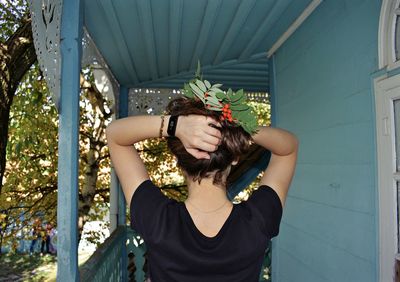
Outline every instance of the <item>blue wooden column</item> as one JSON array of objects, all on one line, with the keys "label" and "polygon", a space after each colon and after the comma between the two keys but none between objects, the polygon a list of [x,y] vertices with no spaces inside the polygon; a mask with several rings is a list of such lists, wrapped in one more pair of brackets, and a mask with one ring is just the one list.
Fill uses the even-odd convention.
[{"label": "blue wooden column", "polygon": [[79,281],[78,258],[78,230],[77,226],[78,198],[78,165],[79,103],[80,83],[82,26],[83,18],[83,9],[80,0],[68,0],[63,2],[61,26],[61,86],[59,112],[59,147],[58,170],[58,208],[57,212],[58,232],[57,257],[58,262],[57,271],[57,281]]},{"label": "blue wooden column", "polygon": [[[277,100],[276,85],[276,79],[275,58],[274,54],[269,61],[269,77],[270,87],[269,91],[271,107],[271,124],[273,127],[277,126],[277,112],[276,104]],[[278,262],[279,258],[278,245],[279,236],[272,239],[271,263],[271,270],[272,268],[271,279],[273,281],[277,281],[277,276],[279,264]]]},{"label": "blue wooden column", "polygon": [[[118,118],[123,118],[128,116],[128,95],[129,89],[125,87],[121,86],[120,89],[119,97]],[[124,195],[121,187],[119,187],[118,200],[118,225],[122,225],[125,226],[126,224],[126,203]]]},{"label": "blue wooden column", "polygon": [[[126,203],[124,194],[120,185],[119,184],[118,195],[118,226],[126,226]],[[121,86],[119,96],[119,111],[118,118],[123,118],[128,116],[128,97],[129,89],[125,87]],[[122,264],[121,268],[123,269],[122,274],[121,281],[127,281],[127,259],[128,261],[126,242],[127,238],[125,233],[124,243],[122,247],[122,255],[125,259],[122,260]]]},{"label": "blue wooden column", "polygon": [[112,166],[110,174],[111,172],[110,180],[111,178],[110,185],[110,233],[112,233],[118,226],[118,205],[119,185],[118,179],[114,168]]}]

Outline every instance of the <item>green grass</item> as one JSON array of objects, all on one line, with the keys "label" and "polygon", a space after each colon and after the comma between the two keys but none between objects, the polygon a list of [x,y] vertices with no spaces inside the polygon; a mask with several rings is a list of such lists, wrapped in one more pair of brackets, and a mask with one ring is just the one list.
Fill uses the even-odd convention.
[{"label": "green grass", "polygon": [[24,254],[4,254],[0,255],[0,281],[55,281],[56,273],[56,256],[46,255],[42,256],[36,253],[32,255]]},{"label": "green grass", "polygon": [[[45,255],[41,256],[38,252],[32,255],[24,254],[11,254],[8,253],[0,255],[0,282],[11,281],[30,281],[34,282],[38,281],[51,282],[56,282],[57,258],[53,255]],[[79,265],[81,265],[89,258],[92,253],[90,252],[79,252]]]}]

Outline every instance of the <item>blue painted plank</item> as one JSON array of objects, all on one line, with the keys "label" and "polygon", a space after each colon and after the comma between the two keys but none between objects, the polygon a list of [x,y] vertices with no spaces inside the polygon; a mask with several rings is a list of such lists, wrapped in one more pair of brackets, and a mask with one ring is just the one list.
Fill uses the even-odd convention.
[{"label": "blue painted plank", "polygon": [[190,66],[191,69],[196,69],[198,61],[201,61],[202,55],[207,49],[206,46],[210,45],[210,35],[211,31],[215,28],[217,20],[222,4],[222,0],[216,0],[212,1],[207,1],[207,5],[202,21],[201,28],[196,40],[196,46],[192,55]]},{"label": "blue painted plank", "polygon": [[58,235],[57,250],[57,281],[79,281],[78,258],[78,232],[77,228],[78,214],[78,152],[79,116],[80,71],[81,59],[81,47],[83,15],[82,3],[78,0],[72,0],[63,2],[61,33],[61,89],[59,123],[59,148],[58,171],[58,199],[57,222]]},{"label": "blue painted plank", "polygon": [[[297,198],[293,196],[288,196],[283,219],[284,223],[322,240],[325,244],[329,244],[337,248],[346,250],[348,253],[375,264],[375,249],[370,247],[375,238],[375,234],[374,215],[367,214],[319,203],[308,199]],[[315,252],[314,256],[318,255]]]},{"label": "blue painted plank", "polygon": [[[281,226],[281,244],[279,245],[280,259],[278,263],[287,267],[286,271],[282,269],[281,273],[291,278],[298,277],[294,281],[330,281],[334,282],[338,281],[349,282],[371,282],[375,281],[374,268],[374,264],[368,261],[353,255],[345,249],[336,247],[335,245],[327,243],[319,238],[304,232],[298,228],[283,224]],[[310,273],[314,273],[314,276],[324,277],[327,280],[308,280]],[[296,262],[302,265],[303,271],[294,269],[292,264]],[[362,240],[362,236],[358,238]],[[370,248],[369,244],[366,248]]]},{"label": "blue painted plank", "polygon": [[[263,47],[259,48],[261,42],[266,36],[270,36],[272,28],[273,28],[282,34],[286,30],[290,23],[291,22],[287,23],[278,29],[275,25],[276,25],[276,21],[280,18],[286,20],[288,17],[287,13],[291,11],[287,9],[290,3],[299,3],[305,1],[291,1],[283,0],[279,1],[269,2],[269,7],[256,7],[255,10],[263,13],[263,16],[257,17],[263,20],[255,24],[251,34],[241,34],[240,38],[246,42],[245,49],[244,47],[239,55],[239,59],[244,59],[249,57],[255,53],[260,52],[264,49],[265,51],[273,45],[264,45]],[[244,40],[243,36],[246,36],[248,40]],[[298,10],[293,14],[298,15]],[[251,23],[247,23],[246,26],[251,25]],[[265,4],[264,3],[260,1],[259,4]],[[300,8],[299,11],[303,11]]]},{"label": "blue painted plank", "polygon": [[375,183],[371,182],[371,176],[375,173],[373,165],[367,164],[363,165],[343,164],[301,163],[297,166],[292,186],[288,194],[294,197],[307,199],[317,203],[371,215],[375,215],[375,198],[374,194],[375,188]]},{"label": "blue painted plank", "polygon": [[[294,1],[289,1],[285,3],[280,4],[287,4],[283,8],[278,10],[279,12],[272,16],[276,17],[273,22],[273,27],[268,30],[269,31],[264,37],[261,41],[259,41],[256,47],[255,52],[260,52],[264,47],[270,48],[300,15],[306,8],[310,4],[312,0],[298,0]],[[317,28],[314,24],[312,28]],[[277,4],[282,1],[277,1],[276,0]],[[315,12],[314,10],[312,17]],[[291,40],[291,38],[288,39]]]},{"label": "blue painted plank", "polygon": [[[300,99],[295,100],[286,104],[281,104],[279,107],[279,111],[284,114],[283,121],[287,120],[291,120],[293,128],[299,128],[299,127],[308,132],[330,127],[353,123],[372,122],[372,117],[371,112],[373,105],[371,89],[361,90],[358,92],[342,98],[329,90],[325,91],[333,95],[320,95],[311,88],[308,93],[312,93],[314,96],[306,95],[302,95]],[[315,116],[319,116],[319,119],[315,120]],[[296,119],[292,120],[294,116]]]},{"label": "blue painted plank", "polygon": [[182,16],[181,29],[181,33],[179,45],[178,71],[190,70],[190,66],[198,35],[201,29],[201,24],[207,5],[207,1],[184,1],[184,8]]},{"label": "blue painted plank", "polygon": [[102,1],[100,2],[105,15],[105,18],[109,24],[113,27],[114,36],[116,41],[114,42],[119,52],[122,59],[122,63],[128,72],[130,80],[135,81],[133,82],[138,83],[138,78],[135,66],[135,63],[131,55],[128,50],[128,46],[124,35],[122,31],[122,27],[119,19],[116,13],[117,13],[116,9],[112,1],[108,0],[109,1]]},{"label": "blue painted plank", "polygon": [[279,272],[277,279],[272,281],[280,281],[278,282],[285,281],[292,282],[296,281],[313,282],[328,282],[326,281],[334,282],[330,279],[324,274],[318,273],[318,271],[307,265],[301,258],[297,256],[293,256],[291,251],[288,251],[280,247],[279,251],[280,255],[279,259],[285,262],[285,264],[290,265],[290,271],[283,271]]},{"label": "blue painted plank", "polygon": [[[97,47],[102,46],[102,50],[101,49],[100,51],[102,56],[117,79],[121,82],[129,79],[128,70],[124,65],[123,58],[117,48],[115,48],[115,43],[117,40],[114,33],[112,31],[112,26],[109,24],[104,25],[101,29],[97,28],[99,26],[96,22],[97,19],[103,19],[103,21],[107,22],[106,17],[107,19],[106,13],[97,1],[84,1],[84,23],[87,30],[91,37],[94,41]],[[107,40],[100,39],[107,34]],[[103,50],[107,50],[107,52],[102,51]]]},{"label": "blue painted plank", "polygon": [[247,18],[254,7],[256,0],[251,0],[249,1],[241,1],[239,6],[236,12],[234,17],[232,17],[233,20],[229,27],[229,28],[224,37],[222,43],[219,48],[218,52],[214,59],[213,64],[215,65],[221,63],[226,56],[226,54],[232,46],[239,30],[243,28]]},{"label": "blue painted plank", "polygon": [[169,19],[169,32],[170,36],[169,43],[170,56],[169,61],[169,75],[175,75],[178,71],[178,65],[180,49],[180,45],[182,30],[182,23],[181,23],[183,16],[183,0],[178,0],[170,2]]},{"label": "blue painted plank", "polygon": [[[339,126],[318,130],[311,132],[304,132],[295,131],[299,139],[302,146],[299,152],[298,159],[298,163],[311,163],[322,164],[326,163],[341,164],[371,164],[374,160],[373,153],[375,149],[374,147],[373,132],[374,129],[371,122],[365,122],[361,123],[347,124]],[[282,127],[289,128],[286,124],[282,124]]]},{"label": "blue painted plank", "polygon": [[169,24],[170,18],[169,13],[170,5],[169,1],[161,0],[151,0],[151,7],[152,15],[153,19],[158,19],[153,21],[155,46],[164,46],[164,48],[156,48],[157,65],[158,71],[160,77],[164,77],[169,75],[169,53],[170,51],[168,41],[169,43]]},{"label": "blue painted plank", "polygon": [[155,31],[153,25],[153,18],[152,13],[151,2],[147,0],[140,0],[136,1],[140,26],[142,27],[143,33],[143,40],[146,47],[147,60],[147,64],[150,70],[151,76],[152,79],[156,79],[160,76],[158,76],[157,55],[154,35]]},{"label": "blue painted plank", "polygon": [[215,65],[214,60],[222,45],[224,39],[230,28],[234,23],[236,21],[235,16],[242,2],[246,2],[248,1],[234,0],[228,0],[230,1],[223,0],[222,3],[221,11],[220,15],[216,24],[211,32],[210,37],[211,38],[210,43],[213,43],[207,45],[207,50],[202,55],[202,61],[203,65]]}]

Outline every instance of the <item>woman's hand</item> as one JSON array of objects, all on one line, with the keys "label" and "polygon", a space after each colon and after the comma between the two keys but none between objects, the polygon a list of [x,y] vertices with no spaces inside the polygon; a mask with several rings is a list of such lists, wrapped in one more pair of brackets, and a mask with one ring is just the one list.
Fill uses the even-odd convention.
[{"label": "woman's hand", "polygon": [[221,140],[222,136],[219,130],[211,126],[220,127],[220,124],[212,118],[199,115],[190,115],[188,116],[179,116],[175,136],[180,139],[180,140],[188,152],[196,158],[199,159],[210,159],[209,153],[217,150]]}]

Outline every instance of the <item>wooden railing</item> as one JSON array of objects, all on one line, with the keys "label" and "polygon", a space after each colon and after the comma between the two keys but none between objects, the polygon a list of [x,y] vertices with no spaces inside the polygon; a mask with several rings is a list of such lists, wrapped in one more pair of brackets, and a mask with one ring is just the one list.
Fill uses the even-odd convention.
[{"label": "wooden railing", "polygon": [[128,281],[133,282],[140,282],[145,281],[146,277],[145,260],[146,247],[143,241],[131,228],[127,228],[127,239],[126,244],[128,265],[127,263],[128,275]]},{"label": "wooden railing", "polygon": [[126,227],[118,227],[95,252],[80,268],[80,280],[83,281],[99,282],[106,281],[127,281],[127,270],[126,247],[123,243],[126,239]]},{"label": "wooden railing", "polygon": [[80,267],[80,280],[83,281],[97,282],[108,281],[124,281],[141,282],[145,280],[145,274],[143,269],[144,263],[145,246],[142,240],[130,228],[120,226],[106,239],[104,243],[100,245],[93,255]]}]

